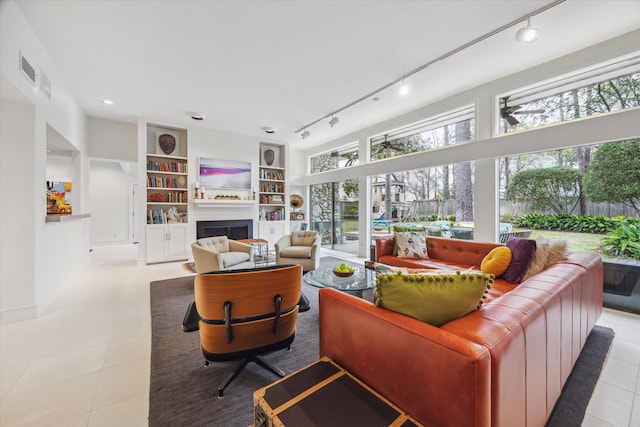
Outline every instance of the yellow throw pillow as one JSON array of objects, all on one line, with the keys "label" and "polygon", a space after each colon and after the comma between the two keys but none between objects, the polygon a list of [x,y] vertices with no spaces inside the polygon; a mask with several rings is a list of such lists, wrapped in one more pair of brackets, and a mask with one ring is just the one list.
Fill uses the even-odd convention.
[{"label": "yellow throw pillow", "polygon": [[382,274],[377,277],[376,284],[376,305],[394,311],[401,313],[438,327],[450,321],[458,318],[480,307],[487,292],[493,282],[494,276],[490,274],[478,273],[464,273],[457,272],[437,272],[433,274]]},{"label": "yellow throw pillow", "polygon": [[502,246],[493,249],[485,256],[481,263],[481,272],[488,274],[493,274],[496,276],[503,274],[509,266],[512,258],[512,253],[510,247]]}]

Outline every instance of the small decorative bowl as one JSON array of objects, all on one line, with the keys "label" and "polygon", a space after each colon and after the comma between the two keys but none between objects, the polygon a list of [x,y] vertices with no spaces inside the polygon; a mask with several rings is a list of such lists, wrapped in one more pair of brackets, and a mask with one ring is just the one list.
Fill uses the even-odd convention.
[{"label": "small decorative bowl", "polygon": [[353,275],[355,271],[356,270],[353,270],[348,272],[336,271],[334,268],[333,272],[336,276],[343,277],[349,277]]}]

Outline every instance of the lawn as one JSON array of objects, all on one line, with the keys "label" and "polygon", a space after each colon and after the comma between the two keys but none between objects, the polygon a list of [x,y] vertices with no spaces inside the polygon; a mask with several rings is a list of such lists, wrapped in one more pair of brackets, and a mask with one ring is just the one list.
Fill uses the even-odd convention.
[{"label": "lawn", "polygon": [[602,254],[602,240],[605,236],[602,234],[580,233],[561,231],[541,230],[533,230],[531,236],[534,239],[539,236],[543,236],[552,240],[567,240],[568,248],[573,251],[588,252],[600,254],[604,258],[612,258],[609,256]]}]

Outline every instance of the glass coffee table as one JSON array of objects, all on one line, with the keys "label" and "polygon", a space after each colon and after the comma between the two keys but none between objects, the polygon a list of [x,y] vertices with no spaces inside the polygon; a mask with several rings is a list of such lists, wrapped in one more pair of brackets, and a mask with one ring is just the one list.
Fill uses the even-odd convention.
[{"label": "glass coffee table", "polygon": [[345,292],[352,293],[361,298],[364,290],[375,288],[376,280],[376,273],[371,270],[359,267],[354,267],[354,274],[348,277],[339,277],[333,273],[333,268],[321,268],[305,273],[303,277],[305,283],[319,288],[329,287],[337,289]]}]

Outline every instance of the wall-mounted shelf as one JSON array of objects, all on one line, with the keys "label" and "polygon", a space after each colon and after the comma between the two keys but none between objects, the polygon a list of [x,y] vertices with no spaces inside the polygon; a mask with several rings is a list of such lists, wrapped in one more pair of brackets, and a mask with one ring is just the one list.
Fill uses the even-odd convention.
[{"label": "wall-mounted shelf", "polygon": [[216,200],[196,199],[192,201],[196,205],[202,205],[204,206],[209,205],[213,206],[228,205],[255,205],[257,200],[226,200],[222,199]]},{"label": "wall-mounted shelf", "polygon": [[46,223],[61,222],[67,222],[82,219],[91,217],[91,214],[87,213],[85,214],[60,215],[47,215],[46,218]]}]

